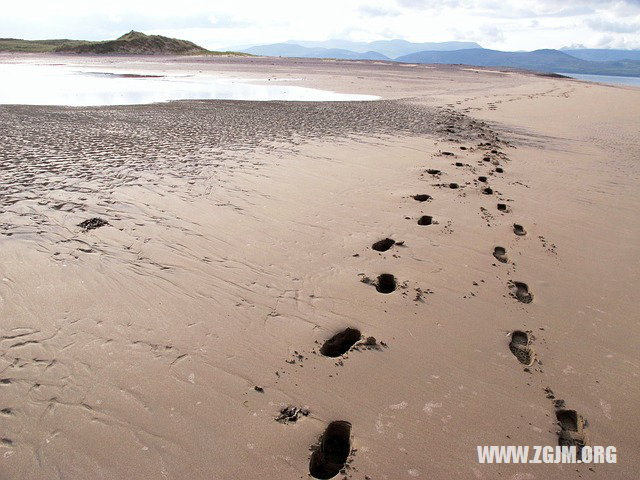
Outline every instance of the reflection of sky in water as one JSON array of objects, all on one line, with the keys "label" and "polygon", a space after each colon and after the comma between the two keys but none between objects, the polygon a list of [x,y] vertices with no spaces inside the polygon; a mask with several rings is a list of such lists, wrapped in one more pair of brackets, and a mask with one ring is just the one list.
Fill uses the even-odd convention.
[{"label": "reflection of sky in water", "polygon": [[614,84],[632,86],[640,86],[640,77],[613,76],[599,75],[584,74],[564,73],[560,74],[573,78],[586,81]]},{"label": "reflection of sky in water", "polygon": [[110,72],[84,71],[67,67],[17,64],[0,64],[0,104],[62,105],[77,106],[144,104],[184,99],[218,99],[263,101],[276,100],[299,101],[330,101],[375,100],[376,96],[343,94],[296,86],[274,84],[254,85],[235,80],[217,78],[203,75],[185,76],[145,77],[123,76]]}]

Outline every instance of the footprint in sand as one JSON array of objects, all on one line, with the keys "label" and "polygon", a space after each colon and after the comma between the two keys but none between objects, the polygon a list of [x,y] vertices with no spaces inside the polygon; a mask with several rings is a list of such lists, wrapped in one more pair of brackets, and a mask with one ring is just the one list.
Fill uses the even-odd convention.
[{"label": "footprint in sand", "polygon": [[421,226],[428,226],[433,224],[433,218],[432,216],[424,215],[422,216],[421,216],[417,223]]},{"label": "footprint in sand", "polygon": [[393,239],[387,238],[384,239],[376,242],[372,245],[372,249],[379,252],[384,252],[388,250],[396,243]]},{"label": "footprint in sand", "polygon": [[496,167],[495,170],[496,173],[504,173],[504,171],[502,167]]},{"label": "footprint in sand", "polygon": [[486,187],[482,189],[482,193],[486,195],[492,195],[494,193],[491,187]]},{"label": "footprint in sand", "polygon": [[312,477],[319,479],[330,479],[337,475],[344,467],[350,453],[351,445],[351,432],[352,424],[346,421],[333,421],[328,425],[310,459],[309,472]]},{"label": "footprint in sand", "polygon": [[351,328],[347,328],[339,332],[327,340],[325,342],[319,351],[323,356],[332,357],[337,357],[342,355],[348,351],[355,344],[361,339],[361,332],[357,329]]},{"label": "footprint in sand", "polygon": [[459,187],[460,186],[456,183],[451,183],[448,185],[450,189],[458,189]]},{"label": "footprint in sand", "polygon": [[432,198],[430,195],[426,194],[416,194],[418,195],[413,195],[412,199],[413,197],[416,201],[420,202],[423,202],[432,200]]},{"label": "footprint in sand", "polygon": [[463,167],[464,165],[464,163],[460,162],[456,162],[455,165],[457,167]]},{"label": "footprint in sand", "polygon": [[479,176],[478,179],[479,183],[480,182],[486,183],[487,181],[487,177],[485,176]]},{"label": "footprint in sand", "polygon": [[527,235],[526,234],[526,232],[523,226],[519,224],[513,224],[513,230],[516,235],[521,236]]},{"label": "footprint in sand", "polygon": [[527,284],[522,282],[516,281],[511,281],[509,287],[511,291],[511,295],[519,301],[523,303],[528,304],[532,302],[533,298],[533,294],[530,292]]},{"label": "footprint in sand", "polygon": [[393,274],[384,273],[379,275],[377,279],[376,288],[377,291],[384,294],[389,294],[395,291],[397,285],[396,280]]},{"label": "footprint in sand", "polygon": [[493,255],[496,259],[502,263],[506,263],[508,262],[508,258],[506,254],[506,250],[504,247],[496,246],[494,249]]},{"label": "footprint in sand", "polygon": [[510,210],[508,206],[506,204],[502,203],[498,203],[497,205],[497,209],[502,212],[509,212]]},{"label": "footprint in sand", "polygon": [[511,352],[518,360],[522,365],[530,366],[533,364],[535,357],[534,351],[530,346],[530,338],[527,332],[515,330],[517,331],[512,332],[511,339],[509,346]]},{"label": "footprint in sand", "polygon": [[428,169],[427,172],[428,173],[432,175],[437,175],[441,174],[441,171],[436,169]]},{"label": "footprint in sand", "polygon": [[556,411],[556,417],[561,429],[559,435],[558,444],[561,446],[576,446],[580,451],[587,443],[587,436],[585,430],[584,431],[585,423],[584,418],[574,410],[560,409]]}]

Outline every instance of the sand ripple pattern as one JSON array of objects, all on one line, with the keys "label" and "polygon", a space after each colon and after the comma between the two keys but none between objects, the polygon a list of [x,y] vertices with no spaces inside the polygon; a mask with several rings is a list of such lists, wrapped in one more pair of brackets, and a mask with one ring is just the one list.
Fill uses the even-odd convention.
[{"label": "sand ripple pattern", "polygon": [[[102,189],[136,182],[142,172],[151,169],[185,177],[197,175],[201,167],[218,165],[224,152],[250,149],[266,142],[292,143],[294,139],[367,134],[430,133],[436,128],[435,114],[423,108],[391,101],[369,102],[250,102],[228,101],[181,101],[162,104],[132,106],[79,108],[38,106],[0,106],[0,142],[3,146],[0,156],[4,192],[0,196],[0,205],[8,205],[25,198],[35,198],[45,191],[57,188],[75,191]],[[79,180],[97,180],[99,184],[87,186]]]}]

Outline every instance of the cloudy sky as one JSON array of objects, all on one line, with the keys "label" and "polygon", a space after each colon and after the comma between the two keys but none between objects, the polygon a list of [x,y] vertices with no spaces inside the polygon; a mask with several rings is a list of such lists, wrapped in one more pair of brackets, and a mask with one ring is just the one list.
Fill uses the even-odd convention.
[{"label": "cloudy sky", "polygon": [[73,38],[97,40],[114,38],[132,29],[187,39],[212,49],[233,46],[273,43],[289,40],[323,40],[334,38],[362,41],[400,38],[415,42],[460,40],[475,41],[488,48],[511,50],[526,50],[581,45],[593,48],[640,48],[640,0],[306,0],[183,0],[167,2],[160,0],[109,0],[102,2],[87,0],[23,0],[3,2],[0,20],[0,37],[37,38]]}]

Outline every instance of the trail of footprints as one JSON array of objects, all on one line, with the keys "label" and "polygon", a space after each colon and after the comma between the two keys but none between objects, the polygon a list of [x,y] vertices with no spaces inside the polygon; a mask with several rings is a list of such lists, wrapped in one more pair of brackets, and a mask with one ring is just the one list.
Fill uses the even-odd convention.
[{"label": "trail of footprints", "polygon": [[[309,464],[309,473],[313,478],[324,479],[332,478],[341,473],[345,475],[349,457],[352,453],[351,448],[352,424],[344,420],[337,420],[329,423],[316,445],[311,447],[312,452]],[[473,173],[475,177],[472,182],[446,182],[433,184],[434,187],[459,191],[461,196],[467,195],[462,190],[475,185],[482,195],[491,196],[498,194],[489,184],[489,177],[506,172],[499,162],[510,160],[494,146],[501,141],[493,134],[491,142],[479,143],[476,150],[461,146],[461,150],[480,151],[484,153],[479,165],[489,164],[491,170],[488,175],[475,175],[475,167],[456,160],[452,165]],[[566,409],[564,400],[554,400],[555,414],[558,425],[558,444],[581,448],[587,443],[586,422],[575,410]],[[379,349],[388,346],[383,342],[379,345],[374,337],[368,337],[363,343],[361,330],[351,327],[347,327],[326,340],[320,349],[320,354],[329,358],[340,358],[336,365],[342,365],[341,358],[351,350],[360,346]],[[530,372],[537,360],[535,351],[532,345],[535,339],[530,331],[516,330],[511,332],[508,348],[526,372]],[[361,282],[374,286],[377,292],[387,295],[393,293],[399,287],[397,278],[391,273],[380,273],[374,280],[364,275]],[[525,305],[531,304],[535,297],[527,284],[521,281],[510,281],[507,286],[510,296]],[[309,410],[288,406],[282,409],[276,420],[283,423],[296,422],[300,416],[309,416]],[[404,242],[385,237],[374,242],[370,248],[376,252],[386,252],[395,247],[404,246]],[[495,245],[492,256],[501,264],[510,264],[507,248]],[[418,227],[428,227],[439,224],[432,215],[420,215],[417,221]],[[434,200],[430,194],[420,193],[410,197],[421,204]],[[528,234],[521,224],[512,223],[513,235],[522,237]],[[506,203],[496,203],[496,210],[503,214],[512,213],[512,207]],[[439,180],[445,174],[441,169],[429,168],[425,173]],[[494,218],[485,207],[481,207],[483,218],[489,222]],[[441,151],[439,156],[457,158],[453,152]],[[555,399],[553,392],[547,386],[545,390],[547,398]],[[455,122],[445,130],[451,134],[455,129]],[[420,299],[424,291],[418,289],[416,300]],[[488,132],[479,127],[486,138]]]},{"label": "trail of footprints", "polygon": [[[330,479],[341,473],[345,473],[349,457],[352,453],[352,424],[344,420],[337,420],[329,423],[316,444],[311,447],[312,452],[309,463],[309,474],[316,479]],[[337,364],[341,365],[343,356],[352,350],[369,349],[379,350],[388,346],[383,342],[379,342],[373,337],[364,337],[359,329],[347,327],[327,339],[318,350],[323,357],[339,359]],[[559,427],[558,438],[559,445],[582,447],[587,443],[586,422],[575,410],[566,409],[563,400],[556,400],[552,390],[546,387],[547,398],[554,399],[555,413]],[[480,123],[465,119],[467,128],[471,126],[480,138],[490,138],[493,142],[479,143],[477,149],[485,153],[479,164],[488,163],[491,167],[490,175],[505,173],[500,160],[508,161],[507,156],[495,148],[495,144],[500,143],[499,138]],[[510,335],[509,349],[527,372],[536,363],[536,355],[532,345],[534,338],[530,332],[515,329]],[[492,196],[496,192],[488,185],[489,175],[478,175],[473,182],[459,183],[453,182],[432,184],[435,187],[459,191],[475,184],[483,195]],[[386,295],[393,293],[399,287],[397,278],[392,273],[380,273],[375,280],[365,276],[360,281],[374,286],[377,292]],[[284,406],[274,420],[284,424],[296,423],[299,419],[310,415],[310,409],[294,406]],[[520,281],[512,281],[508,285],[511,297],[524,304],[531,304],[534,297],[527,284]],[[370,246],[373,251],[386,252],[395,247],[404,246],[404,242],[395,240],[387,237],[376,241]],[[85,232],[109,224],[101,218],[90,218],[79,225]],[[510,264],[507,249],[501,246],[494,246],[493,256],[499,263]],[[456,120],[461,121],[465,117],[454,112],[448,112],[452,123],[444,130],[448,133],[462,133],[456,131]],[[416,223],[420,227],[427,227],[439,224],[431,215],[421,215]],[[422,193],[411,196],[416,202],[423,203],[433,200],[431,195]],[[456,160],[452,165],[475,174],[475,167]],[[522,225],[513,223],[513,233],[517,236],[524,236],[528,233]],[[439,180],[445,173],[439,169],[429,168],[425,173]],[[513,210],[505,203],[497,203],[497,210],[502,213],[509,213]],[[295,358],[286,363],[301,363],[305,356],[296,352]],[[11,408],[2,408],[0,412],[2,416],[10,416],[14,414]],[[423,295],[430,292],[417,288],[416,302],[421,300]],[[1,438],[2,446],[11,447],[14,442],[8,438]],[[453,152],[442,151],[439,156],[457,158]],[[0,378],[0,385],[12,383],[10,379]],[[255,392],[264,393],[264,388],[255,385]],[[470,150],[466,147],[460,146],[461,151]]]},{"label": "trail of footprints", "polygon": [[[574,410],[566,409],[564,400],[554,400],[555,414],[559,428],[558,435],[558,445],[563,446],[577,446],[579,456],[580,449],[588,443],[588,437],[586,429],[587,423],[585,419]],[[531,332],[516,330],[510,333],[509,349],[528,373],[536,361],[536,354],[532,345],[534,338]],[[524,304],[529,304],[533,302],[534,296],[526,283],[519,281],[511,281],[508,285],[511,297]],[[506,248],[501,246],[494,246],[493,257],[501,263],[510,263]],[[520,237],[527,236],[527,231],[523,226],[517,223],[513,223],[512,228],[515,235]],[[504,213],[511,213],[511,207],[505,203],[497,203],[497,211]],[[491,196],[494,192],[491,187],[487,186],[481,189],[481,193]],[[477,177],[477,181],[483,184],[488,183],[488,176],[481,175]],[[443,173],[439,170],[428,169],[427,173],[439,177]],[[482,161],[490,162],[494,165],[500,164],[489,156],[485,156]],[[555,399],[555,396],[550,388],[546,387],[547,398]],[[504,168],[497,165],[493,172],[503,174]],[[455,167],[468,167],[463,162],[455,162]],[[450,183],[448,188],[459,188],[458,184]],[[495,155],[501,153],[494,149],[490,152]],[[451,152],[441,152],[446,155],[451,155]],[[542,240],[543,246],[547,243]],[[447,184],[439,184],[439,187]]]}]

